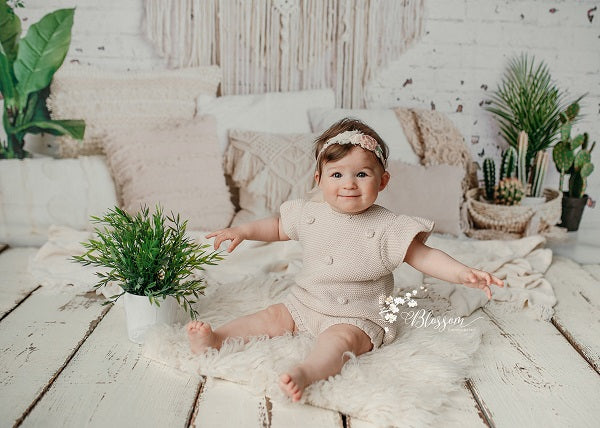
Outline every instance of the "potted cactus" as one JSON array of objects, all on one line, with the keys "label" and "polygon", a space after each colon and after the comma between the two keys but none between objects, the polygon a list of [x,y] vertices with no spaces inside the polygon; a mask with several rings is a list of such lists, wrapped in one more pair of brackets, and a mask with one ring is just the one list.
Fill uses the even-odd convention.
[{"label": "potted cactus", "polygon": [[484,160],[483,167],[485,190],[485,198],[488,202],[503,205],[536,205],[545,202],[545,198],[542,194],[542,186],[548,166],[549,155],[544,151],[537,152],[531,172],[528,176],[526,169],[526,155],[528,148],[528,138],[526,133],[522,131],[518,138],[518,151],[511,146],[503,152],[498,184],[495,180],[495,161],[489,157]]},{"label": "potted cactus", "polygon": [[[589,147],[589,133],[582,133],[571,139],[572,124],[579,112],[579,105],[575,103],[561,115],[561,141],[553,148],[553,160],[560,175],[559,184],[559,190],[563,193],[561,222],[560,226],[566,227],[568,231],[577,231],[579,226],[585,205],[588,204],[589,198],[586,193],[587,179],[594,170],[594,166],[591,160],[591,154],[596,143],[595,142]],[[568,189],[564,191],[564,177],[569,174]]]}]

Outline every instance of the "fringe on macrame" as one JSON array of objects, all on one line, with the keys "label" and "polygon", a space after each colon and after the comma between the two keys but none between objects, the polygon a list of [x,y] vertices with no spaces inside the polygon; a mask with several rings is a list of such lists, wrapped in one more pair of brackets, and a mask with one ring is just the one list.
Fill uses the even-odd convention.
[{"label": "fringe on macrame", "polygon": [[170,66],[178,68],[212,64],[219,64],[222,70],[222,93],[226,95],[300,90],[333,87],[336,93],[336,105],[347,108],[364,107],[364,87],[378,70],[399,57],[411,43],[420,38],[423,32],[424,0],[325,0],[319,1],[305,0],[145,0],[145,26],[147,35],[154,44],[160,55],[167,58]]}]

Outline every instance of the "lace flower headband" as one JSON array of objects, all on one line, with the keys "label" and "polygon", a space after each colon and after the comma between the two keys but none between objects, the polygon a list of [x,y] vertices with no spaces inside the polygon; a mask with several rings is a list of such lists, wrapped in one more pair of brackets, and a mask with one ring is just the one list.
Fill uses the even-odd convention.
[{"label": "lace flower headband", "polygon": [[384,166],[387,164],[381,147],[373,137],[361,133],[361,131],[353,130],[343,132],[329,139],[322,147],[317,157],[317,162],[318,162],[323,152],[330,146],[334,144],[344,145],[349,144],[358,145],[364,149],[371,151],[379,158]]}]

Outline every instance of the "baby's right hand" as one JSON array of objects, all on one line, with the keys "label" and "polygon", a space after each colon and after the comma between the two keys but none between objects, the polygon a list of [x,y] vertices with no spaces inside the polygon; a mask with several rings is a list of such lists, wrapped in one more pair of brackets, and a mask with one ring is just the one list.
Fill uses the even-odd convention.
[{"label": "baby's right hand", "polygon": [[228,252],[232,252],[245,238],[239,229],[235,228],[226,228],[210,233],[204,237],[208,239],[214,237],[215,237],[214,244],[214,249],[218,250],[221,244],[227,240],[232,241],[227,250]]}]

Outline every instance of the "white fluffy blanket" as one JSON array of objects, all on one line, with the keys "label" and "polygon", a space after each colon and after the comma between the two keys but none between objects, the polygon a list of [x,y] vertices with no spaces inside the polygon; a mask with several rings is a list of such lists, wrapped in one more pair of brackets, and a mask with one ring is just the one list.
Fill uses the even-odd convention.
[{"label": "white fluffy blanket", "polygon": [[[397,291],[419,289],[416,308],[406,308],[397,339],[391,344],[351,360],[339,375],[317,383],[308,388],[302,400],[315,405],[332,409],[382,425],[393,425],[399,421],[404,425],[430,425],[444,423],[444,409],[459,406],[460,389],[468,373],[470,362],[480,343],[480,332],[474,317],[471,324],[449,325],[487,303],[487,299],[482,291],[440,281],[423,275],[406,264],[394,271]],[[197,305],[201,318],[216,326],[235,317],[256,311],[282,299],[300,266],[301,249],[298,243],[289,241],[268,244],[244,243],[222,263],[206,270],[207,292]],[[250,385],[258,392],[265,392],[275,400],[284,398],[276,384],[280,373],[303,358],[311,347],[312,340],[305,335],[280,337],[272,339],[258,338],[244,345],[238,341],[231,341],[220,350],[201,356],[193,356],[189,351],[183,327],[158,327],[148,339],[144,352],[149,356],[175,367]],[[552,288],[543,276],[551,262],[551,250],[540,248],[545,238],[534,236],[512,241],[476,241],[451,239],[433,235],[427,243],[448,253],[463,263],[492,272],[506,281],[506,288],[493,288],[493,304],[505,311],[523,310],[540,319],[550,319],[556,301]],[[89,234],[59,227],[52,227],[48,241],[30,263],[30,271],[42,284],[58,290],[68,283],[88,290],[96,281],[93,268],[84,268],[67,260],[68,256],[82,253],[80,242],[88,238]],[[423,322],[431,311],[429,322]]]}]

